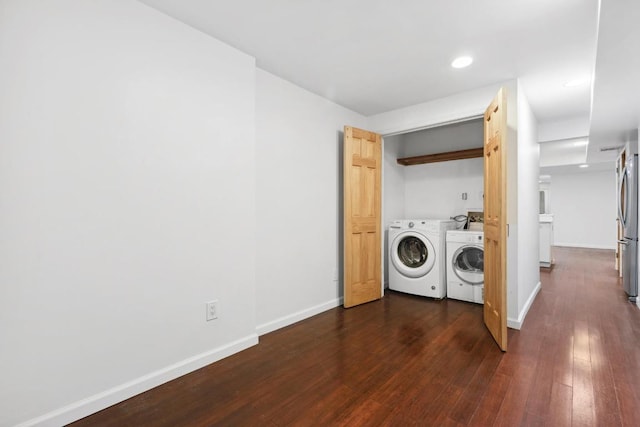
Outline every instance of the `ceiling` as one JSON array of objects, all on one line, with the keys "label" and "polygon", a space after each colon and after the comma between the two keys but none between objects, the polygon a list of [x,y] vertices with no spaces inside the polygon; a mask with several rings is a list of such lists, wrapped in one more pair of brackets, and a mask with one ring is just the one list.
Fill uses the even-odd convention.
[{"label": "ceiling", "polygon": [[[592,115],[591,133],[605,135],[597,142],[608,141],[614,133],[626,133],[640,122],[638,82],[632,82],[633,71],[640,73],[637,53],[634,68],[620,68],[620,55],[630,49],[638,53],[638,0],[602,0],[602,18],[598,35],[599,0],[489,0],[432,2],[421,0],[309,0],[305,1],[285,0],[140,0],[145,3],[256,58],[257,66],[350,109],[367,116],[439,98],[516,78],[520,80],[539,123]],[[624,124],[616,111],[620,103],[620,91],[626,91],[624,84],[635,84],[635,97],[627,99],[637,108],[624,108]],[[471,55],[475,61],[468,68],[454,69],[449,65],[456,56]],[[564,87],[566,81],[593,76],[594,68],[597,74],[592,86]],[[599,151],[590,143],[588,161],[598,161]],[[591,112],[592,90],[595,108]]]}]

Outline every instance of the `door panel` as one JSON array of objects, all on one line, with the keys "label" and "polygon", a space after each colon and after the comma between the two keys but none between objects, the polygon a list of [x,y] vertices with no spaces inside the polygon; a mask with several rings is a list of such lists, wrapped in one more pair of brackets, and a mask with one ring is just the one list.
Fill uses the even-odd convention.
[{"label": "door panel", "polygon": [[382,297],[381,273],[381,136],[372,132],[346,126],[344,132],[344,307],[350,307],[378,299]]},{"label": "door panel", "polygon": [[484,211],[485,260],[484,273],[484,322],[499,346],[503,351],[507,351],[507,329],[506,322],[507,318],[506,297],[506,243],[507,231],[506,216],[507,212],[506,207],[506,95],[503,87],[484,113],[484,178],[485,188]]}]

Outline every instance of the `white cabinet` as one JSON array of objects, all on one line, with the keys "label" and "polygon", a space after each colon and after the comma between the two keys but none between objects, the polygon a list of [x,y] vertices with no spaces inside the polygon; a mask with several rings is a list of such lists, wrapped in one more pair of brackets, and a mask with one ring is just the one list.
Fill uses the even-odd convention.
[{"label": "white cabinet", "polygon": [[549,214],[540,215],[540,221],[539,225],[540,233],[540,266],[545,267],[551,267],[552,261],[551,248],[553,244],[553,216]]}]

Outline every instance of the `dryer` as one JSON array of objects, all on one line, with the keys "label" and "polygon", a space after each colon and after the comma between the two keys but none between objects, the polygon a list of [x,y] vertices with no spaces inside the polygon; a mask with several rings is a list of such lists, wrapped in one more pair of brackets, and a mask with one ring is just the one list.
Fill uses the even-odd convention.
[{"label": "dryer", "polygon": [[447,220],[420,219],[416,220],[394,220],[389,227],[389,289],[407,293],[441,299],[446,296],[446,264],[445,241],[446,231],[455,229],[455,221]]},{"label": "dryer", "polygon": [[448,298],[483,304],[484,300],[484,233],[480,231],[458,230],[451,230],[446,233],[447,271],[447,294]]}]

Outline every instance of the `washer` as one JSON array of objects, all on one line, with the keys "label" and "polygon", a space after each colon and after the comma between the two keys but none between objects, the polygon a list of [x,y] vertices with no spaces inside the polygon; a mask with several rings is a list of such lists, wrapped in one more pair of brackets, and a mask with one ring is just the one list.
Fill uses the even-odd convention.
[{"label": "washer", "polygon": [[455,221],[445,220],[425,219],[421,220],[394,220],[389,227],[389,289],[407,293],[441,299],[446,296],[446,264],[445,241],[446,231],[455,228]]},{"label": "washer", "polygon": [[484,300],[484,233],[480,231],[456,230],[450,230],[446,232],[447,272],[447,294],[448,298],[483,304]]}]

